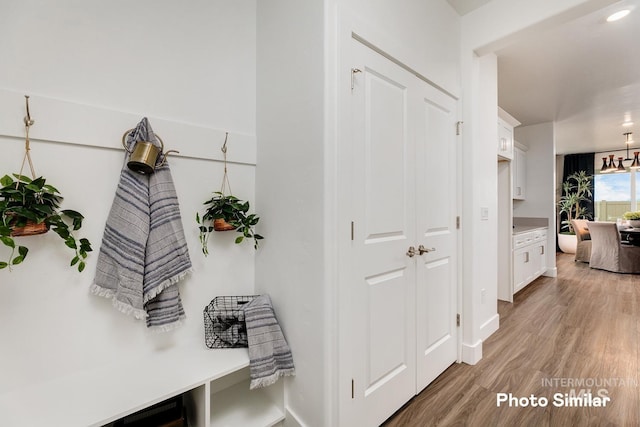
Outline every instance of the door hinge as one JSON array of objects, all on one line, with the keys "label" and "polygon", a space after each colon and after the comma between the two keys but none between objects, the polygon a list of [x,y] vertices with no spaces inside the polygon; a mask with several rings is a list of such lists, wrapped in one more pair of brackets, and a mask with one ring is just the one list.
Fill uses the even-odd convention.
[{"label": "door hinge", "polygon": [[458,121],[456,124],[456,134],[457,136],[461,135],[462,131],[462,129],[463,121]]},{"label": "door hinge", "polygon": [[460,325],[460,314],[457,314],[456,317],[456,326],[459,327]]},{"label": "door hinge", "polygon": [[460,229],[460,216],[456,216],[456,229]]},{"label": "door hinge", "polygon": [[355,240],[354,239],[354,223],[355,222],[351,221],[351,241]]},{"label": "door hinge", "polygon": [[353,400],[355,397],[355,390],[354,379],[352,379],[351,382],[351,396]]},{"label": "door hinge", "polygon": [[363,72],[360,69],[356,68],[351,68],[351,91],[353,91],[355,82],[354,83],[355,75],[355,74]]}]

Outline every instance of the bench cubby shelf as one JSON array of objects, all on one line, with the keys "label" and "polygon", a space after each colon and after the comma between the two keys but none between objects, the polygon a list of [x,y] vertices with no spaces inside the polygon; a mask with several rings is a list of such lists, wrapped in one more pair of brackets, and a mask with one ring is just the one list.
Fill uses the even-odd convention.
[{"label": "bench cubby shelf", "polygon": [[[111,365],[57,378],[25,389],[14,390],[0,395],[0,409],[5,425],[37,426],[44,425],[86,426],[107,426],[120,418],[177,395],[183,394],[190,427],[212,427],[234,425],[265,427],[277,425],[284,419],[283,394],[283,380],[262,390],[250,391],[248,383],[249,362],[247,349],[210,349],[175,348],[152,353],[149,358],[115,362]],[[138,382],[139,377],[147,380]]]}]

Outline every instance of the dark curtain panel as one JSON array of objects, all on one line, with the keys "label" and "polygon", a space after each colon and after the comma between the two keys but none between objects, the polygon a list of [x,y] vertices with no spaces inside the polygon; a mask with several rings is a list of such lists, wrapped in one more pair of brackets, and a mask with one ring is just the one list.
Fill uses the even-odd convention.
[{"label": "dark curtain panel", "polygon": [[[568,176],[576,172],[585,171],[588,175],[593,176],[595,172],[594,161],[595,153],[582,153],[578,154],[571,154],[565,155],[564,160],[563,183]],[[592,196],[590,202],[586,202],[585,206],[592,220],[594,217],[594,203],[593,199],[594,187],[594,180],[591,181],[591,190]]]}]

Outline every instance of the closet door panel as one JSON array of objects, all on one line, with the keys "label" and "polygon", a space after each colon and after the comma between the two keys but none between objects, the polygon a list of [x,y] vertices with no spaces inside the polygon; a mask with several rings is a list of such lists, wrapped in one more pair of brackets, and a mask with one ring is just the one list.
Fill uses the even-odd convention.
[{"label": "closet door panel", "polygon": [[456,313],[457,300],[456,259],[456,169],[457,163],[456,116],[456,101],[452,98],[421,81],[417,81],[416,91],[420,94],[420,104],[417,109],[416,166],[416,197],[417,245],[425,248],[419,258],[417,274],[417,318],[417,393],[424,388],[457,359],[457,336]]},{"label": "closet door panel", "polygon": [[350,326],[352,331],[354,379],[354,404],[359,405],[357,413],[366,416],[361,425],[379,425],[415,394],[415,259],[406,255],[415,235],[415,193],[413,135],[410,126],[411,95],[408,90],[412,80],[411,74],[365,47],[361,46],[357,49],[359,61],[357,80],[352,92],[353,150],[352,166],[353,170],[352,194],[354,229],[352,252],[354,262],[351,298],[353,317]]}]

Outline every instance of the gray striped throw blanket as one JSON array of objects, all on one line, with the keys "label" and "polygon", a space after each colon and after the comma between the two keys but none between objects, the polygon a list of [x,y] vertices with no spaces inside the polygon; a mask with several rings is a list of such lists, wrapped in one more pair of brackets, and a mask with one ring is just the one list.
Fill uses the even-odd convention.
[{"label": "gray striped throw blanket", "polygon": [[275,315],[269,295],[264,294],[255,298],[249,303],[245,305],[244,310],[247,333],[250,364],[250,389],[266,387],[274,383],[282,376],[295,375],[295,371],[291,351],[284,337]]},{"label": "gray striped throw blanket", "polygon": [[[177,196],[168,164],[157,166],[154,173],[145,175],[131,171],[126,165],[129,155],[127,154],[111,209],[107,221],[97,262],[96,276],[90,290],[95,294],[112,299],[114,307],[139,319],[146,318],[147,327],[162,331],[169,330],[178,325],[185,316],[177,284],[192,268],[181,220]],[[160,146],[146,117],[127,136],[127,145],[131,150],[136,141],[143,140]]]}]

